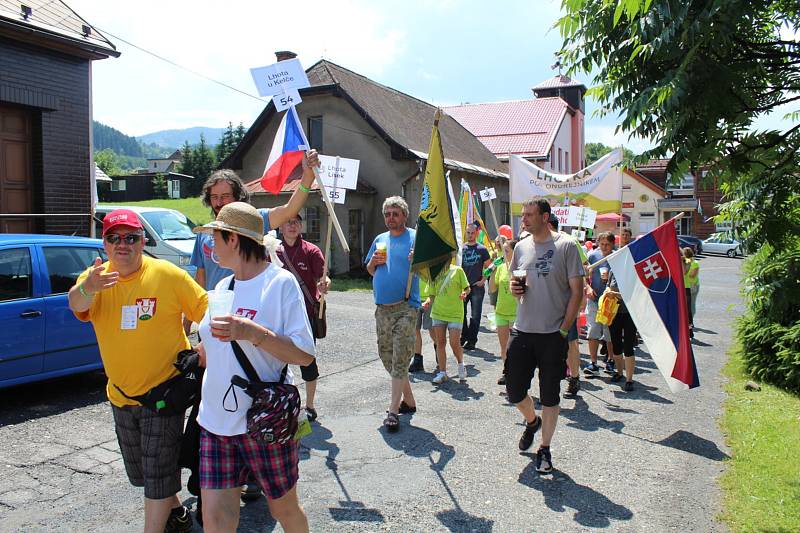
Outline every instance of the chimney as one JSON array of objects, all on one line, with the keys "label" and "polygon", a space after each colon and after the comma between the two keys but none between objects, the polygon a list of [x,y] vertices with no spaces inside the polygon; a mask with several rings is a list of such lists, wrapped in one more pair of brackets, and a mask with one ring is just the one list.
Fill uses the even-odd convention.
[{"label": "chimney", "polygon": [[282,61],[292,59],[297,57],[297,54],[293,52],[289,51],[276,51],[275,53],[277,60],[278,61]]}]

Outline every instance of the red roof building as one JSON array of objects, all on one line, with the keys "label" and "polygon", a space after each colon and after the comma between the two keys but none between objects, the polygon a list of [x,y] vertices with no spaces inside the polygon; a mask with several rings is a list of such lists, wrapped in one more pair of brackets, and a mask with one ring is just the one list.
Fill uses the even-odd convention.
[{"label": "red roof building", "polygon": [[532,88],[535,99],[458,105],[444,108],[445,112],[454,118],[481,141],[500,160],[507,160],[510,154],[519,155],[552,172],[566,174],[584,168],[584,102],[585,86],[564,75],[558,75]]}]

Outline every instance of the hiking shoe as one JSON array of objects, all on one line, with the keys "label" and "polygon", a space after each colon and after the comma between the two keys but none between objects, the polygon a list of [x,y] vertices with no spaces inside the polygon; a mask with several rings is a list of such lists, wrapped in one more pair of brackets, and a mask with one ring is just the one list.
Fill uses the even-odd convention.
[{"label": "hiking shoe", "polygon": [[519,441],[519,449],[522,451],[529,449],[533,442],[534,437],[536,432],[540,429],[541,425],[541,417],[537,416],[533,423],[526,423],[525,428],[521,437]]},{"label": "hiking shoe", "polygon": [[585,375],[592,376],[600,370],[599,366],[595,363],[590,363],[590,364],[584,367],[583,371]]},{"label": "hiking shoe", "polygon": [[499,385],[505,385],[506,383],[506,374],[504,373],[498,378],[497,383]]},{"label": "hiking shoe", "polygon": [[616,373],[616,371],[610,379],[611,382],[615,382],[615,383],[620,381],[624,378],[623,377],[620,373]]},{"label": "hiking shoe", "polygon": [[435,384],[441,384],[448,380],[448,376],[446,372],[439,370],[435,376],[432,381]]},{"label": "hiking shoe", "polygon": [[184,506],[180,506],[172,509],[165,525],[165,533],[182,533],[192,531],[193,523],[189,510]]},{"label": "hiking shoe", "polygon": [[537,472],[542,473],[551,473],[553,469],[551,454],[549,447],[545,448],[543,447],[538,450],[536,455],[535,464]]},{"label": "hiking shoe", "polygon": [[623,388],[624,388],[624,391],[628,392],[632,392],[634,389],[634,382],[632,381],[626,381]]},{"label": "hiking shoe", "polygon": [[613,360],[607,360],[605,364],[605,373],[609,374],[613,374],[616,372],[615,363]]},{"label": "hiking shoe", "polygon": [[424,371],[423,361],[423,357],[419,354],[415,354],[412,362],[409,367],[408,371],[411,373]]},{"label": "hiking shoe", "polygon": [[260,487],[257,483],[248,483],[243,487],[241,494],[241,500],[246,503],[258,500],[262,495],[262,491]]},{"label": "hiking shoe", "polygon": [[458,374],[459,380],[466,380],[467,376],[467,373],[466,368],[464,364],[459,364],[458,367]]},{"label": "hiking shoe", "polygon": [[579,392],[580,388],[580,381],[578,377],[569,377],[568,380],[568,384],[566,392],[567,395],[575,396]]}]

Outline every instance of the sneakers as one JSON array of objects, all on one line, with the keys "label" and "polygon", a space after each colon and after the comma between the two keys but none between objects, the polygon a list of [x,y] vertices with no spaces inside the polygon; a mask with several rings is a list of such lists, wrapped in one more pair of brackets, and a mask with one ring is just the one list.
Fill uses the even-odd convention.
[{"label": "sneakers", "polygon": [[506,383],[506,374],[504,373],[498,378],[497,383],[499,385],[505,385]]},{"label": "sneakers", "polygon": [[165,525],[165,533],[182,533],[191,531],[193,526],[193,522],[188,509],[184,506],[180,506],[172,509]]},{"label": "sneakers", "polygon": [[409,367],[408,371],[411,373],[424,371],[423,360],[423,356],[420,354],[415,354],[412,362]]},{"label": "sneakers", "polygon": [[241,500],[246,503],[258,500],[262,495],[262,491],[260,487],[257,483],[247,483],[244,487],[241,493]]},{"label": "sneakers", "polygon": [[567,395],[575,396],[579,392],[580,388],[580,381],[578,377],[569,377],[568,380],[568,384],[566,392]]},{"label": "sneakers", "polygon": [[443,383],[448,380],[448,376],[446,372],[440,370],[436,374],[432,381],[433,383],[438,385]]},{"label": "sneakers", "polygon": [[623,388],[624,388],[624,391],[628,392],[632,392],[634,389],[634,382],[632,381],[626,381]]},{"label": "sneakers", "polygon": [[615,383],[620,381],[624,378],[623,377],[620,373],[616,373],[616,371],[610,379],[611,382],[615,382]]},{"label": "sneakers", "polygon": [[599,366],[595,363],[590,363],[590,364],[584,367],[583,371],[585,375],[592,376],[600,370]]},{"label": "sneakers", "polygon": [[466,368],[464,364],[463,363],[458,365],[458,376],[460,381],[466,380],[467,376]]},{"label": "sneakers", "polygon": [[535,464],[537,472],[542,473],[551,473],[553,469],[551,454],[549,447],[543,447],[538,450],[536,455]]},{"label": "sneakers", "polygon": [[464,344],[463,349],[467,351],[475,350],[476,348],[476,344],[473,342],[468,342]]},{"label": "sneakers", "polygon": [[523,451],[527,450],[532,445],[535,433],[540,429],[541,425],[541,417],[537,416],[533,423],[527,423],[518,444],[520,450]]},{"label": "sneakers", "polygon": [[615,363],[613,360],[607,360],[605,364],[605,373],[609,374],[613,374],[616,372]]}]

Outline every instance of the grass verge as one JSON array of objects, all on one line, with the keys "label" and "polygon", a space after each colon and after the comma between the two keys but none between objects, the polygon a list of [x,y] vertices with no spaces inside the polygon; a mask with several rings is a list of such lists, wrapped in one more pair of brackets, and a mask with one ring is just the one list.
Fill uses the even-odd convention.
[{"label": "grass verge", "polygon": [[339,291],[343,292],[350,291],[366,291],[371,292],[373,288],[371,279],[348,277],[333,277],[332,280],[330,290],[333,291]]},{"label": "grass verge", "polygon": [[176,210],[184,214],[197,225],[202,225],[212,220],[212,214],[211,209],[203,205],[200,197],[193,198],[153,200],[129,202],[105,203],[100,205],[116,205],[156,207],[162,207]]},{"label": "grass verge", "polygon": [[751,378],[745,373],[739,350],[735,348],[723,372],[730,380],[726,388],[728,395],[722,420],[722,428],[733,455],[721,480],[721,485],[724,491],[724,508],[721,518],[727,522],[733,532],[796,532],[800,526],[800,464],[797,455],[800,450],[800,398],[781,389],[763,383],[760,391],[745,391],[745,384]]}]

